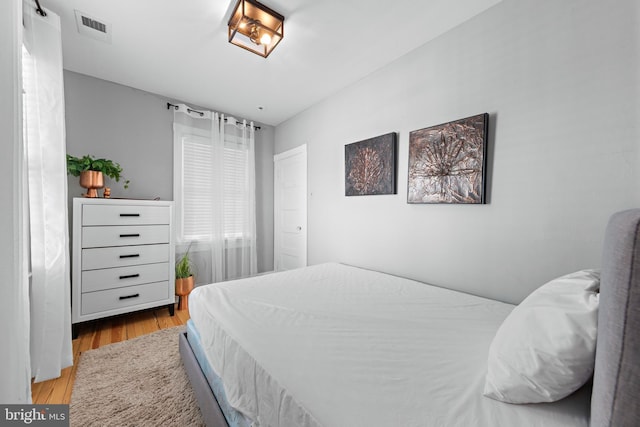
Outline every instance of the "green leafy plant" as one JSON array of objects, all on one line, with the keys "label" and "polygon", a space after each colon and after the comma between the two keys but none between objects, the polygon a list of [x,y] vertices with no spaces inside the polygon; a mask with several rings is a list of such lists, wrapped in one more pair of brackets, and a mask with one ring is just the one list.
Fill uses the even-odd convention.
[{"label": "green leafy plant", "polygon": [[[98,171],[118,182],[119,182],[122,177],[122,168],[119,164],[107,159],[101,158],[97,159],[90,155],[86,155],[82,157],[77,157],[67,154],[67,171],[69,175],[76,176],[80,176],[81,172],[88,171]],[[129,180],[124,180],[124,188],[127,189],[130,182]]]},{"label": "green leafy plant", "polygon": [[192,263],[189,257],[189,251],[191,246],[190,244],[187,250],[180,258],[176,264],[175,269],[175,278],[178,279],[187,278],[193,275],[192,267]]}]

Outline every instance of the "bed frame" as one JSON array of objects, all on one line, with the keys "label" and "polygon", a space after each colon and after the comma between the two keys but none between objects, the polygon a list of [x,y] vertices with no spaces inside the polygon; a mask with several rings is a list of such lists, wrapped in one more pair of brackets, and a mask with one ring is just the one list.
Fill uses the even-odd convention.
[{"label": "bed frame", "polygon": [[187,333],[185,332],[180,334],[179,339],[179,350],[186,371],[193,389],[205,423],[209,427],[229,427],[216,398],[199,364],[187,338]]},{"label": "bed frame", "polygon": [[[617,213],[612,216],[606,230],[603,252],[599,311],[598,316],[598,336],[591,406],[591,427],[611,427],[640,426],[640,208]],[[226,420],[190,346],[185,334],[181,334],[179,342],[181,356],[198,401],[206,425],[210,427],[228,427]]]}]

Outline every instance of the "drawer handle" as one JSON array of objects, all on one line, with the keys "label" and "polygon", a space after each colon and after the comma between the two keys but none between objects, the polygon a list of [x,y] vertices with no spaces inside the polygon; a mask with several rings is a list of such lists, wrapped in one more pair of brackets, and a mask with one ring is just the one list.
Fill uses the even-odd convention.
[{"label": "drawer handle", "polygon": [[122,234],[118,235],[122,238],[129,237],[140,237],[140,234],[138,233],[134,234]]},{"label": "drawer handle", "polygon": [[140,276],[140,274],[130,274],[132,275],[127,275],[119,276],[119,279],[122,280],[122,279],[135,278]]},{"label": "drawer handle", "polygon": [[120,255],[119,257],[120,259],[129,258],[133,258],[140,257],[140,254],[129,254],[125,255]]},{"label": "drawer handle", "polygon": [[138,213],[120,213],[120,217],[140,217],[140,214]]},{"label": "drawer handle", "polygon": [[123,300],[133,298],[139,297],[140,296],[139,293],[134,294],[125,296],[121,296],[120,295],[119,300]]}]

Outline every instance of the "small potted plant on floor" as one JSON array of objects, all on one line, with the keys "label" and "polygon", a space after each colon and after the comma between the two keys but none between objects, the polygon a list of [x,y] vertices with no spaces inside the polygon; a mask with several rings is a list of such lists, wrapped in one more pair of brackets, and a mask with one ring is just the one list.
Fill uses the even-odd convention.
[{"label": "small potted plant on floor", "polygon": [[[97,159],[90,155],[86,155],[82,157],[77,157],[67,154],[67,171],[69,175],[80,177],[80,185],[88,190],[84,197],[97,197],[97,188],[104,188],[104,174],[119,183],[123,171],[119,164],[107,159],[101,158]],[[123,188],[127,189],[130,181],[125,179]]]},{"label": "small potted plant on floor", "polygon": [[194,287],[194,278],[192,268],[192,264],[189,256],[190,244],[189,247],[185,253],[178,260],[175,267],[175,274],[176,280],[175,287],[175,291],[179,298],[178,310],[188,310],[188,296]]}]

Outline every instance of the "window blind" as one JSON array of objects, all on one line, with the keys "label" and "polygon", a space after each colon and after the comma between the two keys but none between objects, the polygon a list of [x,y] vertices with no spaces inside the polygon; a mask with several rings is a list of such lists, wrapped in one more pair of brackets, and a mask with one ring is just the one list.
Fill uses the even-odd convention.
[{"label": "window blind", "polygon": [[223,177],[224,189],[224,230],[226,238],[237,238],[242,236],[246,221],[249,207],[246,204],[248,187],[247,178],[248,157],[246,150],[236,144],[226,142],[224,150],[224,173]]},{"label": "window blind", "polygon": [[211,221],[213,200],[212,195],[212,148],[208,139],[193,135],[185,135],[182,139],[182,149],[183,153],[182,160],[183,181],[182,190],[182,202],[183,238],[190,240],[206,238],[211,235]]},{"label": "window blind", "polygon": [[[183,239],[188,240],[205,239],[211,237],[211,225],[213,197],[212,193],[213,165],[212,148],[210,142],[207,138],[191,135],[185,135],[182,139],[183,162],[182,167],[183,174],[182,197]],[[223,150],[223,196],[224,234],[226,239],[243,238],[243,231],[248,220],[249,206],[246,205],[248,187],[248,151],[241,145],[233,141],[225,141],[225,146]]]}]

